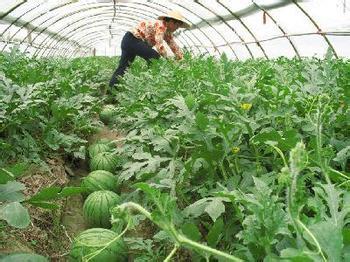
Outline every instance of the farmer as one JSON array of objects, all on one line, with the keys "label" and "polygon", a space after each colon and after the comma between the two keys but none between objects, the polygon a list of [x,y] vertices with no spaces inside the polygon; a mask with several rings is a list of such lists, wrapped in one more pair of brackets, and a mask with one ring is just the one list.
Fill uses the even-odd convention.
[{"label": "farmer", "polygon": [[[118,82],[118,78],[123,76],[126,70],[137,56],[144,58],[149,63],[151,59],[157,59],[161,57],[167,57],[167,52],[164,46],[164,39],[178,60],[183,58],[183,54],[181,50],[174,40],[173,33],[179,28],[189,28],[190,26],[184,19],[181,13],[177,11],[170,11],[167,15],[159,16],[158,20],[150,21],[143,21],[139,23],[137,27],[130,31],[126,32],[121,43],[121,50],[122,50],[119,64],[110,81],[109,86],[112,87]],[[151,47],[156,46],[156,51]]]}]

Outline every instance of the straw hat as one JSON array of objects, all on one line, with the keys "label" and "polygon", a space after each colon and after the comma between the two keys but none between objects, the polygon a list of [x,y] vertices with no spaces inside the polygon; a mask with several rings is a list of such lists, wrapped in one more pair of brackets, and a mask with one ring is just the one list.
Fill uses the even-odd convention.
[{"label": "straw hat", "polygon": [[163,20],[161,19],[168,18],[169,18],[177,20],[183,23],[181,27],[186,28],[190,28],[191,26],[190,24],[186,22],[183,16],[179,11],[173,10],[169,12],[165,15],[159,16],[158,19]]}]

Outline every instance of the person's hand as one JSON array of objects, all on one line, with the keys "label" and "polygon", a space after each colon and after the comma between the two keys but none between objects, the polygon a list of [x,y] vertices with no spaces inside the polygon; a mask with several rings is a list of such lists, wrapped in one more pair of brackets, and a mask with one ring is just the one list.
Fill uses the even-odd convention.
[{"label": "person's hand", "polygon": [[177,56],[176,55],[176,60],[182,60],[183,59],[183,55],[182,54]]}]

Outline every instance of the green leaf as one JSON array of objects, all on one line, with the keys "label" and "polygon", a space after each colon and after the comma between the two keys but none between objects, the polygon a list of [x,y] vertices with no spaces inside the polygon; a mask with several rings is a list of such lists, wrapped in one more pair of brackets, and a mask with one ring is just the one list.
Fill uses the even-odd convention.
[{"label": "green leaf", "polygon": [[21,163],[17,163],[10,166],[8,166],[4,168],[0,168],[0,184],[4,184],[8,181],[13,180],[23,175],[24,172],[28,169],[30,165],[28,163],[22,162]]},{"label": "green leaf", "polygon": [[282,138],[280,134],[275,130],[262,130],[260,133],[253,137],[255,138],[252,139],[255,143],[259,144],[259,143],[263,144],[268,141],[277,141],[277,142]]},{"label": "green leaf", "polygon": [[291,150],[291,149],[295,147],[297,143],[301,140],[300,135],[296,130],[292,129],[283,132],[282,137],[279,141],[279,145],[278,147],[283,151]]},{"label": "green leaf", "polygon": [[344,148],[338,152],[336,156],[333,160],[333,161],[337,162],[342,165],[343,169],[345,169],[345,166],[346,162],[350,157],[350,146],[348,146]]},{"label": "green leaf", "polygon": [[[341,255],[343,244],[343,238],[341,229],[337,226],[332,221],[328,220],[330,221],[324,222],[324,221],[310,226],[309,228],[319,243],[322,249],[327,255],[329,261],[334,262],[341,261]],[[314,243],[304,232],[306,238],[308,239],[309,243]]]},{"label": "green leaf", "polygon": [[79,187],[64,187],[63,189],[59,187],[48,187],[50,188],[45,188],[33,196],[28,200],[27,201],[31,203],[33,202],[53,200],[61,198],[76,195],[86,191],[84,190],[86,189]]},{"label": "green leaf", "polygon": [[197,125],[199,129],[204,131],[207,127],[209,123],[209,119],[208,119],[207,115],[203,114],[202,112],[198,112],[196,115],[196,119],[195,120]]},{"label": "green leaf", "polygon": [[75,195],[77,195],[86,191],[86,189],[82,187],[64,187],[60,193],[59,192],[59,197],[67,197]]},{"label": "green leaf", "polygon": [[9,181],[4,185],[0,184],[0,202],[13,201],[17,201],[19,202],[24,200],[24,196],[22,192],[17,192],[25,189],[25,188],[24,184],[14,181]]},{"label": "green leaf", "polygon": [[2,258],[1,257],[1,262],[47,262],[50,261],[46,258],[40,255],[34,254],[28,254],[24,253],[22,254],[11,254]]},{"label": "green leaf", "polygon": [[189,238],[194,241],[200,241],[201,237],[201,234],[195,224],[191,223],[185,223],[181,228],[182,231],[184,235],[185,235]]},{"label": "green leaf", "polygon": [[57,198],[57,196],[61,190],[61,188],[59,187],[51,187],[47,188],[44,188],[39,192],[33,196],[29,199],[26,201],[30,202],[44,200],[51,200]]},{"label": "green leaf", "polygon": [[145,183],[136,183],[134,186],[139,189],[146,193],[149,197],[154,198],[155,198],[159,196],[159,191],[156,189],[150,186],[149,184]]},{"label": "green leaf", "polygon": [[209,198],[203,198],[188,206],[183,210],[183,214],[186,216],[191,216],[195,218],[200,216],[201,215],[205,212],[205,209],[207,205],[207,200],[208,202]]},{"label": "green leaf", "polygon": [[220,215],[225,212],[225,207],[221,199],[216,198],[208,204],[205,209],[206,213],[207,212],[214,222],[215,222]]},{"label": "green leaf", "polygon": [[225,212],[225,207],[223,203],[224,202],[228,202],[229,200],[228,198],[218,197],[211,197],[209,198],[203,198],[188,206],[183,210],[183,214],[186,216],[198,217],[199,216],[206,212],[212,219],[215,222],[218,217],[223,213]]},{"label": "green leaf", "polygon": [[30,221],[30,217],[28,212],[26,208],[25,208],[18,202],[11,202],[11,203],[1,206],[0,207],[0,219],[6,220],[9,225],[18,228],[25,228],[29,225]]},{"label": "green leaf", "polygon": [[167,104],[169,105],[171,104],[178,108],[178,117],[184,117],[188,119],[192,119],[193,118],[193,114],[189,109],[186,103],[184,98],[181,96],[177,96],[174,98],[169,100]]},{"label": "green leaf", "polygon": [[281,251],[281,258],[289,259],[286,261],[295,262],[312,262],[315,261],[308,256],[301,250],[299,250],[291,248],[288,248]]},{"label": "green leaf", "polygon": [[224,225],[223,219],[222,218],[218,218],[220,219],[217,219],[211,228],[208,233],[207,238],[208,245],[212,247],[216,247],[216,246],[220,240],[223,235]]},{"label": "green leaf", "polygon": [[343,239],[344,245],[349,245],[350,247],[350,228],[343,228],[342,232],[343,236]]},{"label": "green leaf", "polygon": [[56,204],[43,201],[34,201],[30,202],[31,205],[39,207],[45,209],[54,210],[59,208],[59,205]]}]

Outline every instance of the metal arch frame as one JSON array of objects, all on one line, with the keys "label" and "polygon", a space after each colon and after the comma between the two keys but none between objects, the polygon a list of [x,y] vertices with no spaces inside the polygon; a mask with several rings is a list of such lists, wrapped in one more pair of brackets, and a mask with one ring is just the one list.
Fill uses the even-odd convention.
[{"label": "metal arch frame", "polygon": [[[68,38],[71,36],[67,36],[73,31],[69,31],[69,32],[62,35],[62,33],[64,30],[69,28],[70,27],[65,27],[64,29],[60,31],[61,35],[60,33],[61,36],[57,42],[56,41],[55,48],[59,42],[60,43],[61,43],[61,39],[64,38]],[[43,51],[43,54],[49,49],[56,39],[57,38],[53,37],[50,39],[51,41],[49,46],[46,46],[45,51]],[[79,29],[84,27],[91,24],[84,24],[82,25],[77,26],[79,27],[74,28],[73,32],[74,32]],[[89,17],[88,18],[97,17],[106,14],[95,14]],[[46,41],[47,38],[40,43],[41,47],[42,46],[44,41]],[[79,22],[85,19],[86,19],[86,17],[83,18],[78,20]],[[33,55],[36,57],[40,52],[38,54],[37,52]],[[107,20],[108,19],[103,19],[103,21]],[[110,17],[107,18],[110,19]],[[96,22],[95,20],[94,22]],[[64,40],[63,42],[65,42]]]},{"label": "metal arch frame", "polygon": [[[76,13],[79,13],[87,10],[101,8],[106,7],[110,7],[110,5],[107,5],[103,6],[99,5],[99,6],[91,8],[84,9],[80,9],[79,12]],[[122,6],[124,7],[129,8],[131,9],[135,9],[131,6],[125,5]],[[68,17],[69,19],[70,15],[66,15],[64,16],[59,20],[61,20]],[[49,36],[45,38],[44,41],[43,40],[41,44],[43,44],[43,42],[47,40]],[[144,15],[144,14],[138,12],[139,14]],[[51,24],[48,27],[54,24],[55,23]],[[192,38],[191,41],[193,42]],[[135,17],[137,17],[136,15]],[[55,36],[54,37],[55,39]]]},{"label": "metal arch frame", "polygon": [[[220,20],[225,23],[226,26],[228,24],[221,18],[223,17],[221,17],[213,11],[207,7],[206,7],[201,3],[197,1],[195,1],[193,2],[200,6],[204,8],[210,12],[218,17],[219,17]],[[228,43],[228,42],[224,36],[217,30],[216,31],[224,41],[224,43],[225,41],[227,45]],[[237,58],[238,60],[238,57],[231,45],[228,45],[228,46],[235,55]],[[182,8],[184,7],[182,6],[181,6]],[[232,29],[233,28],[229,27],[230,28]],[[233,32],[235,32],[234,29]],[[214,28],[213,26],[212,28]]]},{"label": "metal arch frame", "polygon": [[[90,38],[89,41],[86,42],[86,44],[91,45],[93,45],[100,41],[103,41],[108,39],[109,38],[104,38],[97,37],[93,38]],[[77,53],[76,49],[69,58],[75,57],[75,53]]]},{"label": "metal arch frame", "polygon": [[[80,40],[85,44],[89,44],[89,45],[96,42],[103,41],[108,39],[108,37],[97,31],[93,31],[88,34],[83,38]],[[70,55],[78,52],[81,51],[77,49],[71,50],[68,48],[62,48],[64,49],[59,49],[58,52],[57,56],[62,56],[66,57],[69,51],[71,51]],[[56,56],[56,54],[52,54],[52,56]],[[72,56],[72,55],[68,57],[71,58]]]},{"label": "metal arch frame", "polygon": [[335,50],[332,44],[328,38],[325,34],[322,34],[322,30],[318,25],[302,7],[294,0],[291,1],[299,8],[299,9],[303,14],[307,16],[307,17],[312,23],[316,28],[320,34],[324,39],[333,52],[336,58],[339,58],[336,51]]},{"label": "metal arch frame", "polygon": [[[1,36],[9,30],[13,24],[19,20],[25,15],[28,13],[23,13],[23,14],[19,16],[11,23],[9,25],[0,35]],[[28,11],[30,12],[37,8],[41,5],[41,3],[35,6],[31,9]],[[22,4],[24,3],[26,2],[22,2]],[[2,19],[1,17],[0,19]]]},{"label": "metal arch frame", "polygon": [[27,0],[25,0],[20,3],[9,9],[7,12],[0,16],[0,20],[7,16],[8,15],[13,11],[19,7],[20,6],[27,2]]},{"label": "metal arch frame", "polygon": [[[33,39],[33,41],[34,41],[51,26],[56,23],[63,19],[63,18],[67,16],[65,14],[64,16],[59,18],[60,19],[55,20],[55,22],[50,24],[42,29]],[[38,28],[52,19],[57,18],[57,16],[53,15],[40,23],[40,24],[33,28],[32,32],[33,31]],[[70,2],[65,4],[57,6],[52,9],[49,11],[59,9],[70,5],[75,3],[73,3]],[[74,14],[79,13],[79,10],[75,10],[77,11],[74,11],[70,14]],[[40,17],[39,15],[29,22],[32,22]],[[60,33],[58,33],[58,32],[53,35],[55,36]],[[80,48],[79,42],[77,46]],[[89,8],[91,9],[86,9],[89,10],[94,8]],[[21,44],[23,43],[22,41]]]},{"label": "metal arch frame", "polygon": [[280,26],[274,18],[266,9],[262,7],[258,4],[254,1],[256,0],[251,0],[253,4],[267,15],[273,22],[284,35],[292,47],[294,51],[298,58],[302,58],[301,57],[294,43],[293,42],[287,34],[285,30]]},{"label": "metal arch frame", "polygon": [[[48,53],[47,55],[50,56],[51,54],[51,50],[55,50],[57,46],[58,45],[62,43],[60,41],[53,38],[54,39],[49,39],[51,40],[50,44],[44,47],[44,49],[40,50],[38,54],[35,54],[36,57],[39,56],[40,52],[43,54],[40,56],[45,56],[45,53],[49,52]],[[76,27],[65,34],[65,36],[67,36],[82,28],[86,26],[90,26],[90,24],[84,24],[82,25],[78,25],[80,26]],[[93,16],[92,16],[88,18],[94,17],[98,17],[106,14],[96,14]],[[103,21],[110,20],[110,17],[107,18],[102,20]],[[63,43],[62,48],[65,47],[66,47]],[[102,24],[106,26],[109,24]],[[89,27],[88,29],[92,28],[93,27]],[[57,40],[56,41],[56,42],[53,41]],[[95,23],[94,26],[96,25]],[[65,28],[66,29],[69,27]]]},{"label": "metal arch frame", "polygon": [[[65,57],[70,59],[71,58],[73,53],[77,53],[86,50],[78,49],[72,49],[68,47],[69,48],[60,48],[62,49],[58,50],[58,54],[51,55],[54,57]],[[89,37],[93,37],[93,39],[100,38],[98,39],[103,39],[101,34],[97,32],[91,32],[91,34],[89,34]],[[90,38],[88,39],[84,39],[84,41],[82,42],[86,43],[90,42],[91,39]],[[86,51],[85,53],[91,52],[92,48],[88,50],[90,51]]]},{"label": "metal arch frame", "polygon": [[[88,25],[90,27],[86,28],[88,29],[97,27],[96,26],[96,24],[92,25],[91,24],[91,28],[90,25]],[[103,24],[99,25],[100,28],[100,26],[104,27],[108,26],[108,23]],[[110,19],[111,18],[107,18],[102,20],[100,21],[109,21]],[[80,25],[78,29],[77,27],[76,30],[81,29],[79,28],[85,26],[88,26],[87,25],[82,25],[81,27]],[[60,52],[56,50],[60,50],[58,49],[54,47],[53,50],[55,50],[55,52]],[[48,54],[49,57],[51,54],[51,50]],[[91,31],[91,32],[95,32],[98,30],[93,30],[95,31]],[[81,41],[82,41],[82,37],[81,39],[78,40]],[[119,35],[121,34],[117,34],[115,35]],[[84,38],[86,36],[85,34]],[[66,50],[66,48],[63,49]],[[75,32],[70,32],[73,33]],[[85,42],[84,45],[86,44]],[[99,15],[101,15],[100,13]],[[184,37],[183,39],[185,39]],[[186,46],[185,44],[184,46]]]},{"label": "metal arch frame", "polygon": [[[30,24],[34,21],[42,16],[42,13],[28,21],[23,25],[12,35],[10,40],[11,40],[25,27]],[[70,3],[71,2],[67,3],[53,7],[47,11],[52,11],[63,7],[72,4]],[[40,25],[36,26],[31,29],[30,33],[34,32],[38,27],[47,21],[46,19],[44,22],[40,23]],[[23,45],[24,39],[19,43]],[[78,46],[80,45],[77,43],[73,43],[76,44]],[[46,27],[44,31],[46,31],[47,28]],[[40,35],[43,31],[40,31],[42,32],[38,34]],[[69,41],[68,39],[65,41]],[[26,15],[28,13],[27,11]],[[23,13],[22,17],[24,15]],[[51,16],[50,20],[52,18]],[[5,45],[4,49],[6,47]],[[13,23],[12,24],[13,26]]]},{"label": "metal arch frame", "polygon": [[[89,27],[85,29],[90,29],[97,26],[95,25],[97,24],[87,24],[89,25],[84,24],[77,27],[65,34],[66,37],[70,37],[71,34],[78,30],[87,26],[89,26]],[[110,20],[110,17],[106,18],[99,21],[106,21]],[[54,50],[59,43],[60,42],[56,42],[55,46],[54,44]],[[105,14],[96,14],[93,16],[100,16]],[[108,27],[107,23],[100,26],[104,26]],[[120,21],[129,21],[126,19],[122,20]],[[46,51],[50,49],[51,45],[50,44],[50,48],[49,46]],[[182,41],[180,41],[182,45],[187,46],[183,44]],[[46,53],[43,53],[43,57],[45,54]],[[50,54],[51,53],[47,54],[50,55]]]},{"label": "metal arch frame", "polygon": [[227,6],[220,2],[220,0],[215,0],[223,7],[234,17],[240,22],[242,26],[246,29],[256,42],[257,46],[258,45],[265,57],[266,58],[268,59],[268,57],[266,53],[264,48],[261,45],[258,40],[255,36],[254,34],[249,28],[242,20],[242,19],[233,12]]},{"label": "metal arch frame", "polygon": [[[47,50],[51,48],[52,44],[53,44],[55,39],[53,38],[54,39],[49,39],[51,40],[50,44],[45,47],[45,51],[42,50],[43,54],[42,53],[43,57],[46,51],[47,53]],[[72,32],[77,30],[81,27],[83,26],[78,26],[80,27],[77,27],[70,31],[65,34],[65,36],[66,36]],[[93,17],[97,17],[105,14],[95,14],[89,17],[89,18]],[[80,19],[75,22],[79,22],[87,18],[82,18],[84,19]],[[57,46],[58,42],[56,42],[55,46]],[[182,39],[185,40],[185,38]],[[180,42],[182,43],[181,40]],[[184,46],[186,46],[185,44]],[[187,44],[187,41],[186,42]],[[40,51],[39,52],[40,54]]]},{"label": "metal arch frame", "polygon": [[[201,3],[196,0],[197,1],[193,1],[196,3],[209,11],[219,18],[220,20],[221,21],[232,30],[233,33],[244,43],[244,39],[236,32],[236,30],[223,19],[222,16],[221,16],[214,11],[205,6]],[[252,59],[253,58],[254,58],[252,51],[250,49],[247,44],[245,44],[244,45],[246,48]],[[225,40],[226,44],[229,46],[231,50],[233,50],[232,46],[228,44],[228,42],[229,41]],[[218,4],[226,9],[219,1],[216,1]]]},{"label": "metal arch frame", "polygon": [[[41,43],[41,46],[46,40],[50,41],[51,40],[50,44],[48,46],[50,47],[51,46],[53,42],[56,37],[53,37],[49,40],[47,39],[51,36],[47,36]],[[74,21],[70,26],[74,24],[83,20],[83,19],[87,19],[86,18],[85,16],[84,18],[80,19]],[[104,7],[108,8],[111,6],[107,5],[109,6],[105,6],[95,7],[98,8],[104,8]],[[100,15],[102,14],[94,14],[89,17],[88,18]],[[66,34],[61,37],[65,37],[68,35]],[[80,11],[85,11],[85,9],[81,9]],[[144,16],[144,14],[140,13],[139,14]],[[128,6],[123,6],[128,8],[130,7]],[[38,55],[37,53],[34,55]],[[60,33],[62,32],[61,30]],[[43,54],[44,55],[45,51]],[[130,17],[132,17],[131,15]],[[67,26],[66,28],[68,28]]]},{"label": "metal arch frame", "polygon": [[[105,40],[109,38],[99,39],[101,38],[92,38],[90,42],[86,42],[85,44],[88,45],[93,45],[102,40]],[[185,47],[188,48],[190,47],[191,48],[193,47],[189,45]],[[119,36],[123,34],[117,34]],[[75,55],[76,54],[71,55],[74,57]]]},{"label": "metal arch frame", "polygon": [[[58,35],[57,33],[56,36],[54,36],[49,39],[47,39],[51,37],[50,36],[48,36],[39,44],[43,46],[46,41],[49,42],[51,40],[50,44],[48,45],[46,45],[46,49],[48,49],[47,46],[50,47]],[[100,6],[93,8],[81,9],[78,11],[83,12],[87,10],[93,9],[97,9],[104,8],[104,7],[109,8],[110,6],[111,5],[108,5],[104,6]],[[77,20],[76,20],[71,24],[67,27],[62,30],[64,30],[77,23],[87,18],[85,17],[82,18]],[[101,15],[100,13],[96,13],[98,14],[93,14],[93,15],[88,17],[88,18]],[[61,36],[59,39],[59,42],[61,42],[61,39],[65,36]],[[69,14],[68,16],[64,16],[64,18],[70,18]],[[50,26],[52,25],[51,23]],[[60,32],[62,32],[61,30]],[[70,33],[69,31],[68,33]],[[36,53],[35,55],[37,55]]]},{"label": "metal arch frame", "polygon": [[[82,32],[86,30],[89,30],[93,28],[97,28],[98,27],[100,29],[100,27],[108,27],[109,23],[106,21],[110,21],[110,17],[106,18],[99,21],[104,23],[100,24],[100,22],[98,25],[96,24],[91,25],[89,24],[82,25],[70,32],[69,35],[74,34],[75,31],[83,28]],[[90,33],[100,32],[102,37],[103,35],[104,34],[100,31],[102,30],[94,30],[92,31],[86,31],[88,32],[78,39],[79,42],[84,40],[83,39],[88,35],[90,35]],[[49,48],[45,51],[50,50],[47,54],[47,56],[49,56],[54,55],[51,50],[55,50],[57,45],[60,43],[58,42],[52,47],[54,48]],[[66,46],[61,46],[62,49],[66,48]],[[46,53],[43,53],[43,57],[44,55]],[[85,27],[87,28],[84,28]]]},{"label": "metal arch frame", "polygon": [[[105,36],[102,32],[98,31],[92,31],[94,32],[90,32],[80,39],[80,41],[86,43],[84,42],[88,42],[92,39],[89,37],[94,36],[92,37],[98,36],[102,38]],[[59,48],[61,49],[57,51],[58,53],[59,54],[53,53],[52,56],[54,56],[65,56],[70,50],[72,53],[82,50],[80,49],[72,49],[69,47],[65,48]],[[108,25],[107,23],[106,25]],[[48,56],[50,56],[49,54]]]},{"label": "metal arch frame", "polygon": [[[322,34],[322,32],[320,28],[317,24],[310,16],[298,3],[293,0],[293,3],[297,5],[302,12],[306,15],[315,26],[326,41],[327,43],[333,51],[336,57],[338,57],[338,56],[333,46],[325,34]],[[252,36],[255,40],[257,45],[259,46],[266,58],[268,58],[264,48],[261,46],[260,41],[255,36],[248,26],[246,26],[239,16],[235,16],[246,29]],[[285,32],[282,27],[277,24],[275,19],[265,10],[263,10],[270,17],[285,36]],[[300,56],[295,46],[292,42],[288,36],[287,35],[288,40],[292,46],[297,56],[300,57]],[[231,10],[227,8],[218,0],[216,2],[230,11]],[[199,16],[198,16],[202,21],[208,22],[203,17]],[[254,0],[252,0],[253,4],[254,4],[261,10],[260,6],[255,3]],[[194,1],[198,4],[199,4],[197,0]],[[216,31],[215,28],[209,25],[211,27]],[[214,11],[213,13],[217,16],[218,16]],[[234,31],[234,30],[231,26],[230,28]],[[183,6],[178,4],[178,5],[183,7]],[[215,45],[212,46],[215,48]],[[206,6],[200,5],[204,7]],[[190,11],[192,14],[194,13]],[[149,7],[151,6],[146,5]],[[189,11],[187,8],[186,9]],[[300,34],[303,35],[305,34]]]},{"label": "metal arch frame", "polygon": [[[63,5],[56,6],[50,9],[50,11],[56,9],[61,8],[63,6],[69,5],[73,3],[66,3]],[[215,47],[215,46],[211,39],[207,37],[203,31],[199,29],[200,32],[212,43],[213,47],[214,49]],[[39,17],[35,17],[35,18],[28,22],[27,24],[28,24],[33,21],[37,19]],[[201,42],[193,33],[193,35],[200,44]],[[154,6],[145,5],[151,8],[156,9]],[[39,35],[47,30],[47,26],[46,29],[40,32]],[[15,35],[24,27],[22,26],[16,33]],[[53,17],[48,18],[45,22],[53,18]],[[203,19],[203,18],[199,16],[198,16],[202,21]],[[160,6],[165,7],[162,5],[158,4],[156,5]],[[216,31],[215,28],[214,28],[210,25],[215,31]],[[140,5],[139,3],[135,3],[135,4]],[[191,10],[190,12],[193,14],[194,14]],[[208,52],[210,51],[206,48]],[[161,11],[158,9],[157,9],[157,10]],[[79,46],[78,43],[77,46]],[[37,28],[36,26],[35,29]],[[191,40],[193,41],[192,38]]]},{"label": "metal arch frame", "polygon": [[[127,6],[122,6],[124,7],[133,9],[133,7]],[[190,38],[191,42],[195,43],[193,41],[189,36],[185,35],[186,37]],[[51,46],[51,45],[53,42],[53,40],[52,40],[49,46]],[[144,16],[144,14],[140,13],[139,14]],[[46,51],[44,51],[43,55],[44,57],[44,55]],[[100,15],[98,14],[94,14],[94,16],[96,15]],[[81,19],[79,20],[75,20],[77,21],[81,21]],[[44,40],[46,41],[48,38],[48,37]],[[181,42],[185,47],[187,45],[185,45]],[[57,46],[57,42],[56,45],[54,46]],[[43,40],[42,44],[44,42]],[[199,51],[199,48],[198,49]]]},{"label": "metal arch frame", "polygon": [[[86,30],[88,30],[92,28],[96,29],[96,24],[89,25],[83,24],[85,25],[81,25],[70,32],[71,33],[66,34],[67,36],[72,34],[77,30],[78,30],[87,26]],[[108,23],[98,24],[99,29],[101,27],[108,27],[109,24]],[[100,20],[100,22],[109,21],[110,19],[110,17]],[[93,31],[89,31],[92,32],[101,31],[99,30],[95,30]],[[56,46],[54,46],[53,50],[57,50]],[[51,50],[47,55],[50,56],[51,54]],[[80,37],[79,42],[83,40]],[[98,14],[99,16],[102,14]],[[118,34],[116,35],[121,35],[119,34]],[[86,36],[85,34],[84,38]],[[182,41],[181,44],[183,44]],[[56,45],[58,44],[57,42]]]},{"label": "metal arch frame", "polygon": [[[94,35],[90,38],[88,40],[87,39],[85,43],[89,45],[92,45],[96,43],[101,41],[108,40],[108,37],[102,38],[99,37],[97,33],[96,35]],[[117,34],[119,36],[123,34]],[[76,50],[72,53],[77,52]],[[75,55],[73,54],[70,58]]]},{"label": "metal arch frame", "polygon": [[[208,24],[208,26],[214,30],[216,32],[222,37],[220,33],[205,19],[202,17],[196,14],[190,10],[186,7],[183,6],[178,3],[175,4],[181,7],[186,10],[193,15],[199,18],[203,21]],[[212,49],[213,47],[215,51],[215,45],[213,41],[198,27],[196,25],[195,28],[199,30],[209,41],[212,45]],[[167,10],[169,10],[168,8],[158,3],[151,2],[155,5],[161,6]],[[237,59],[239,59],[238,58],[234,51],[233,52],[233,53]],[[145,5],[149,7],[153,8],[155,7],[144,4]],[[202,43],[198,38],[196,38],[199,42],[199,43],[203,44]],[[207,50],[209,54],[209,50],[207,48]],[[226,40],[223,37],[224,41]]]},{"label": "metal arch frame", "polygon": [[[92,10],[103,8],[107,8],[111,5],[98,5],[100,6],[90,7],[89,7],[85,9],[84,8],[80,9],[68,14],[66,14],[61,17],[57,19],[53,22],[49,24],[46,28],[46,29],[51,26],[62,20],[66,18],[70,18],[72,15],[87,11]],[[60,36],[60,42],[61,42],[62,39],[67,38],[63,35],[61,35],[57,32],[54,36],[47,36],[40,44],[41,45],[50,37],[52,38],[50,39],[54,39],[57,37],[55,36]],[[57,16],[55,17],[51,17],[45,21],[45,23],[53,18],[57,18]],[[36,38],[33,39],[33,40],[34,41]],[[34,55],[36,56],[36,52]],[[86,17],[82,18],[85,19],[85,18]],[[79,18],[78,21],[80,21]],[[75,23],[74,21],[73,25]],[[54,41],[50,42],[52,43]],[[62,42],[66,42],[64,41],[62,41]],[[40,34],[37,36],[38,37]],[[60,32],[61,34],[61,31]]]},{"label": "metal arch frame", "polygon": [[[332,44],[330,40],[328,39],[327,34],[324,33],[318,25],[308,13],[294,0],[292,0],[292,1],[299,9],[302,13],[308,17],[308,18],[313,24],[317,29],[319,34],[322,36],[334,53],[335,57],[338,58],[338,57],[337,53]],[[283,28],[278,25],[271,15],[269,15],[267,11],[260,7],[252,0],[252,3],[256,6],[261,10],[263,11],[271,18],[281,31],[285,35]],[[0,19],[5,17],[18,7],[22,5],[28,1],[23,1],[16,6],[11,8],[11,9],[1,16]],[[266,57],[268,58],[263,50],[265,50],[260,46],[260,41],[255,38],[254,34],[250,31],[248,27],[245,26],[249,33],[251,33],[254,38]],[[289,37],[291,36],[282,36],[287,38],[295,51],[296,51],[296,55],[298,55],[297,49],[296,48]],[[239,16],[236,16],[231,10],[231,14],[244,25],[241,20]],[[11,24],[4,32],[8,30],[10,27],[14,25],[13,21]],[[197,16],[204,21],[208,24],[208,22],[200,16]],[[221,0],[217,0],[217,2],[223,6],[225,6],[223,4],[219,2]],[[22,25],[19,29],[23,29],[26,26]],[[16,34],[17,36],[18,31],[12,37],[11,35],[11,40]],[[4,44],[4,48],[6,48],[8,44]],[[73,49],[75,45],[72,44],[71,46]],[[47,31],[45,29],[44,31],[39,33],[39,35],[45,31]],[[18,21],[19,18],[18,18],[14,21]],[[210,24],[209,27],[213,28]],[[197,3],[198,5],[198,1],[194,1]],[[233,29],[233,26],[229,28]],[[69,39],[65,40],[69,42]],[[203,43],[200,40],[199,43]],[[213,48],[215,48],[215,45],[213,45]],[[183,7],[183,6],[178,4],[178,5]],[[31,11],[35,9],[31,9],[30,11]],[[305,34],[300,34],[303,35],[307,35]],[[69,3],[67,4],[71,4],[73,3]],[[211,40],[210,42],[213,44]],[[57,5],[56,7],[53,8],[57,8]],[[24,24],[27,25],[28,23]],[[21,17],[23,16],[22,14]]]},{"label": "metal arch frame", "polygon": [[[94,38],[96,39],[91,39],[91,42],[84,43],[87,45],[93,45],[97,42],[101,41],[102,40],[99,38]],[[196,46],[186,45],[188,46],[184,46],[184,48],[191,48],[191,49]],[[119,36],[123,34],[115,34]],[[101,39],[103,40],[109,39],[107,38],[103,38],[105,39]],[[186,38],[183,38],[184,41],[186,41]],[[198,47],[195,48],[199,49]]]}]

